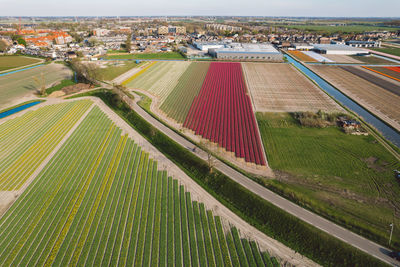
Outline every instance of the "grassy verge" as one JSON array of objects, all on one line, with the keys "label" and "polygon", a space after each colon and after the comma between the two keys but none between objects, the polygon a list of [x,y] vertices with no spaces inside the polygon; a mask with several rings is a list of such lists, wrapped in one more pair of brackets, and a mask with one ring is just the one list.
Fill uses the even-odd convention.
[{"label": "grassy verge", "polygon": [[0,56],[0,70],[1,72],[9,70],[18,69],[22,68],[26,66],[31,65],[33,66],[41,63],[41,60],[40,60],[36,58],[26,56],[14,55],[10,56],[6,55],[4,56]]},{"label": "grassy verge", "polygon": [[177,52],[161,52],[159,53],[142,53],[123,55],[107,55],[106,59],[171,59],[171,60],[175,59],[182,60],[186,58],[179,53]]},{"label": "grassy verge", "polygon": [[126,105],[120,101],[116,94],[106,90],[97,90],[83,94],[74,96],[95,96],[100,98],[135,129],[200,185],[217,199],[245,220],[266,234],[280,241],[291,248],[321,264],[329,266],[385,266],[382,262],[298,219],[252,193],[215,169],[211,174],[206,163],[156,129]]},{"label": "grassy verge", "polygon": [[46,94],[48,95],[56,91],[58,91],[67,86],[73,85],[77,84],[73,81],[68,79],[64,80],[63,80],[58,84],[54,86],[50,87],[46,89]]},{"label": "grassy verge", "polygon": [[125,62],[107,62],[105,68],[98,68],[96,71],[96,76],[98,80],[109,81],[110,81],[131,69],[138,66],[137,62],[131,61],[127,61]]},{"label": "grassy verge", "polygon": [[383,48],[371,48],[371,50],[372,50],[385,53],[397,56],[400,56],[400,48],[390,47],[385,47]]},{"label": "grassy verge", "polygon": [[[389,224],[394,222],[395,228],[400,226],[400,218],[393,215],[399,212],[400,204],[397,197],[400,193],[400,188],[395,178],[392,170],[400,167],[400,163],[381,145],[371,136],[357,136],[343,133],[338,127],[317,128],[303,127],[289,113],[258,113],[257,118],[270,166],[277,171],[277,180],[267,180],[267,186],[295,202],[323,216],[379,243],[386,245],[389,232]],[[398,236],[392,240],[392,248],[400,249],[400,240]]]}]

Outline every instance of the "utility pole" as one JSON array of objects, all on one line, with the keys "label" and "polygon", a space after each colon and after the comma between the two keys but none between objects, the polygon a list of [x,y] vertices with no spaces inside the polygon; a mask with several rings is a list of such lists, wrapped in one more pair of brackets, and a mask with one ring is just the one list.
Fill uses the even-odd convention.
[{"label": "utility pole", "polygon": [[394,225],[392,222],[390,225],[391,229],[389,241],[389,247],[391,242],[393,231]]}]

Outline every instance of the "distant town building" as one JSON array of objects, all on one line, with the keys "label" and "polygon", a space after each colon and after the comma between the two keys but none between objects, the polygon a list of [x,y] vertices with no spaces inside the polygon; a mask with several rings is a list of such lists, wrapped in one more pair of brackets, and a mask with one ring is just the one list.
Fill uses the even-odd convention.
[{"label": "distant town building", "polygon": [[310,44],[306,43],[293,43],[292,42],[291,47],[297,50],[307,50],[305,51],[311,50],[315,47],[314,46]]},{"label": "distant town building", "polygon": [[242,31],[242,27],[238,27],[229,25],[219,24],[206,24],[206,28],[209,29],[223,31],[229,31],[231,32]]},{"label": "distant town building", "polygon": [[111,32],[109,31],[111,30],[98,28],[93,30],[93,35],[94,35],[98,37],[100,37],[108,35]]},{"label": "distant town building", "polygon": [[353,47],[367,48],[374,47],[381,47],[381,42],[379,41],[363,41],[351,40],[353,41],[348,41],[347,40],[346,45]]},{"label": "distant town building", "polygon": [[276,49],[270,44],[263,44],[241,43],[233,43],[231,44],[226,44],[223,48],[209,49],[209,54],[216,58],[220,60],[227,60],[250,61],[258,61],[279,62],[283,62],[283,55]]},{"label": "distant town building", "polygon": [[330,44],[331,43],[331,39],[327,37],[321,37],[318,42],[320,43],[318,44]]},{"label": "distant town building", "polygon": [[331,44],[318,44],[314,45],[314,51],[315,51],[322,54],[326,54],[347,55],[355,55],[364,54],[368,54],[370,53],[366,50],[360,48],[348,46],[349,45]]}]

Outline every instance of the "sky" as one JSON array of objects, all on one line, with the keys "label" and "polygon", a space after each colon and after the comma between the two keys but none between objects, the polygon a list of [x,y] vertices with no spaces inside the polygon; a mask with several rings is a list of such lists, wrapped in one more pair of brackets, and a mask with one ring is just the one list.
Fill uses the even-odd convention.
[{"label": "sky", "polygon": [[288,16],[329,17],[400,17],[400,0],[277,0],[273,1],[269,0],[66,0],[0,0],[0,16],[172,16],[176,15],[183,16],[207,15],[214,16]]}]

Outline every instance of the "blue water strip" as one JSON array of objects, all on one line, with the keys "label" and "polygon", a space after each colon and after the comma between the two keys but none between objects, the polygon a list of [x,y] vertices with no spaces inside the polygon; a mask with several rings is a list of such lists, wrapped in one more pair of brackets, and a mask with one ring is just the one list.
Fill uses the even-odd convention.
[{"label": "blue water strip", "polygon": [[29,67],[16,70],[8,72],[2,73],[0,73],[0,77],[3,76],[19,72],[26,70],[32,69],[40,66],[42,66],[45,64],[40,64],[38,65],[37,65]]},{"label": "blue water strip", "polygon": [[28,103],[17,107],[6,111],[1,113],[0,114],[0,119],[5,117],[9,116],[18,112],[26,109],[42,102],[43,101],[36,101],[34,102]]}]

